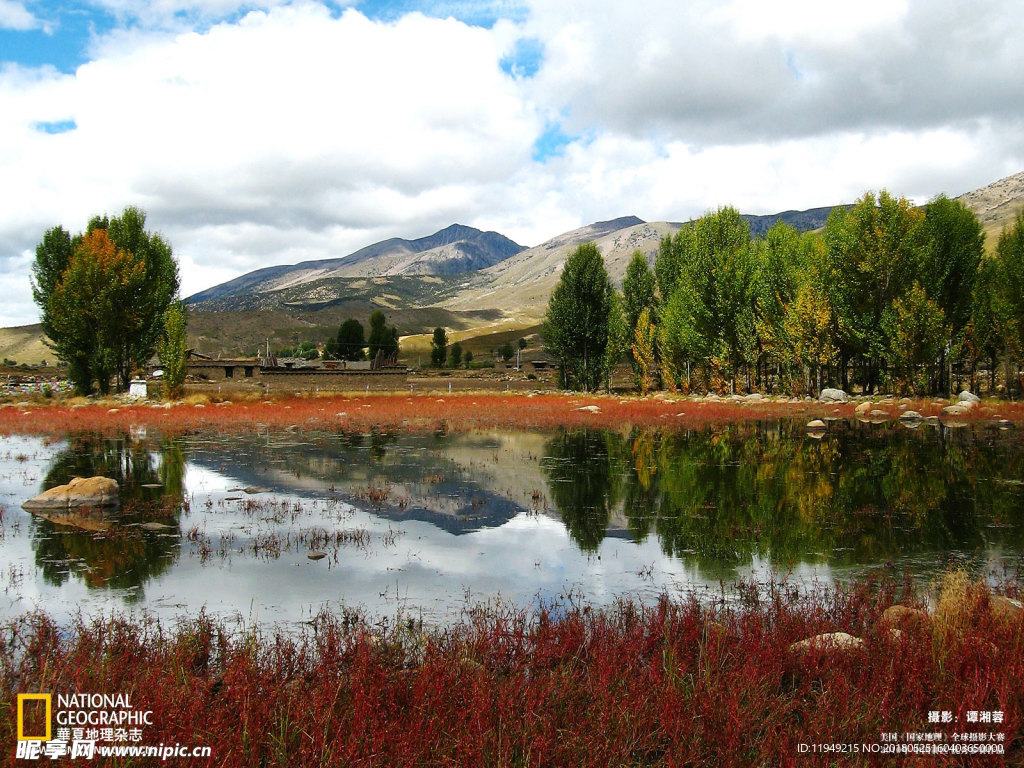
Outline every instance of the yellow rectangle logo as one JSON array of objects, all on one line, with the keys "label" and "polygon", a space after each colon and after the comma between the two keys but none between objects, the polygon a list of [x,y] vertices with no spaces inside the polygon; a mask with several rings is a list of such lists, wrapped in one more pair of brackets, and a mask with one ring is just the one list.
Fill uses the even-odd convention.
[{"label": "yellow rectangle logo", "polygon": [[[51,740],[51,694],[46,694],[39,693],[35,694],[17,694],[17,737],[18,741],[38,740],[47,741]],[[45,703],[45,735],[30,734],[26,735],[24,731],[24,705],[26,701],[41,701]]]}]

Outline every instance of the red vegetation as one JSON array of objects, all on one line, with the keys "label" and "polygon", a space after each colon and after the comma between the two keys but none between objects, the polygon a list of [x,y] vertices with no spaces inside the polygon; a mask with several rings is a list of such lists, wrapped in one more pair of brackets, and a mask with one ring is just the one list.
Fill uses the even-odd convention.
[{"label": "red vegetation", "polygon": [[[330,396],[292,397],[277,400],[182,404],[165,408],[148,405],[95,405],[33,404],[0,408],[0,433],[63,434],[75,432],[122,432],[132,426],[147,425],[169,434],[212,428],[223,431],[250,431],[259,427],[295,427],[313,430],[363,431],[375,427],[409,431],[444,429],[456,431],[489,428],[524,428],[654,426],[682,429],[700,428],[709,424],[790,416],[853,418],[855,403],[839,405],[803,402],[752,401],[624,398],[559,394],[531,395],[483,394]],[[956,421],[980,421],[1002,418],[1018,423],[1024,422],[1024,403],[987,402]],[[922,401],[909,406],[925,416],[940,415],[941,401]],[[892,416],[900,413],[892,406],[883,406]],[[598,410],[580,410],[592,406]]]},{"label": "red vegetation", "polygon": [[[40,614],[0,625],[0,704],[8,713],[16,691],[125,693],[135,709],[153,710],[153,725],[144,729],[144,744],[211,745],[210,765],[685,766],[924,765],[1019,765],[1024,755],[1024,619],[1000,620],[988,611],[989,591],[975,585],[961,598],[955,632],[937,620],[906,627],[897,639],[879,619],[893,600],[920,605],[910,586],[867,584],[797,597],[787,592],[742,590],[740,603],[728,606],[662,600],[650,608],[627,603],[603,612],[576,606],[559,613],[482,610],[458,626],[424,632],[405,620],[373,629],[357,617],[323,615],[295,634],[231,630],[201,615],[170,630],[152,621],[126,618],[99,619],[62,629]],[[899,758],[887,754],[801,754],[798,744],[885,744],[882,734],[942,733],[948,745],[964,733],[1003,734],[1003,756]],[[789,644],[815,634],[842,630],[864,639],[863,649],[844,652],[819,648],[795,656]],[[0,742],[13,746],[14,717],[0,718]],[[969,723],[969,712],[1001,713],[1002,723]],[[948,712],[955,722],[929,723],[930,712]]]}]

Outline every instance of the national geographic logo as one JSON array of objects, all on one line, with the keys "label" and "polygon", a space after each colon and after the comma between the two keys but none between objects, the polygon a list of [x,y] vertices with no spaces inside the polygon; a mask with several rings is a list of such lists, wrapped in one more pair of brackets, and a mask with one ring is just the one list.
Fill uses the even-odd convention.
[{"label": "national geographic logo", "polygon": [[[34,694],[17,694],[17,741],[49,741],[51,737],[51,694],[36,693]],[[44,725],[37,722],[29,726],[34,732],[43,727],[43,732],[36,732],[26,733],[26,720],[39,720],[38,709],[45,707]],[[34,713],[35,717],[26,717],[26,703],[30,703],[30,715]]]}]

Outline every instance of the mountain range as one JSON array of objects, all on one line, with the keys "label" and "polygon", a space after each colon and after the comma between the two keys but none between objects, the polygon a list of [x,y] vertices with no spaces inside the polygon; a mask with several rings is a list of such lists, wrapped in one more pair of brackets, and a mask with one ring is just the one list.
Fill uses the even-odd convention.
[{"label": "mountain range", "polygon": [[341,258],[303,262],[299,264],[270,267],[254,271],[191,296],[186,300],[193,304],[210,300],[285,289],[298,285],[333,278],[364,277],[384,277],[404,275],[446,275],[483,269],[523,251],[525,247],[496,232],[483,232],[471,227],[454,224],[429,236],[413,240],[394,238],[370,245]]},{"label": "mountain range", "polygon": [[[583,241],[596,242],[614,282],[620,285],[633,251],[641,250],[652,264],[661,239],[684,225],[678,222],[646,222],[633,215],[583,226],[527,248],[498,233],[455,224],[426,237],[414,239],[391,238],[337,258],[261,268],[187,298],[190,308],[190,345],[209,355],[251,355],[266,338],[286,346],[302,340],[325,341],[348,316],[365,322],[372,310],[381,309],[404,336],[403,350],[418,351],[429,346],[429,332],[438,325],[448,328],[450,339],[475,339],[478,344],[496,343],[536,330],[568,254]],[[957,197],[975,212],[987,233],[986,248],[993,251],[1000,232],[1024,206],[1024,175],[1023,171]],[[51,358],[37,325],[0,330],[0,354],[26,363]],[[822,207],[804,211],[790,211],[764,216],[744,215],[754,235],[761,235],[779,219],[804,232],[822,227],[833,207]]]},{"label": "mountain range", "polygon": [[[347,317],[365,318],[375,309],[382,309],[404,335],[424,334],[438,324],[450,328],[458,338],[463,332],[482,334],[529,328],[540,322],[567,255],[582,242],[594,241],[602,253],[613,281],[620,285],[633,251],[643,251],[652,264],[661,239],[684,225],[670,222],[646,222],[634,215],[591,224],[562,234],[528,249],[499,234],[456,224],[420,240],[389,239],[339,258],[259,269],[189,297],[194,342],[207,353],[240,353],[253,346],[253,340],[244,338],[271,323],[272,336],[317,338],[321,331],[337,327]],[[822,227],[832,207],[807,211],[790,211],[769,216],[745,216],[754,234],[762,233],[780,219],[802,230]]]}]

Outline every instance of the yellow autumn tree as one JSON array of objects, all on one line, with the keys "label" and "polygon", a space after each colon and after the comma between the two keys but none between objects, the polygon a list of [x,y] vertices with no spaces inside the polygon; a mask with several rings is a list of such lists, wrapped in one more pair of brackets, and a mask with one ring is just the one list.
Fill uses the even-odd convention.
[{"label": "yellow autumn tree", "polygon": [[787,309],[785,327],[793,356],[804,366],[806,374],[815,376],[816,391],[821,389],[821,368],[837,363],[839,352],[832,326],[832,312],[827,296],[812,285],[803,285]]},{"label": "yellow autumn tree", "polygon": [[637,389],[644,395],[653,387],[657,369],[655,347],[657,332],[656,326],[651,322],[649,307],[644,307],[639,314],[634,331],[634,339],[631,348],[632,354],[636,364],[635,369],[635,381]]},{"label": "yellow autumn tree", "polygon": [[55,332],[53,343],[58,354],[69,363],[72,382],[80,392],[89,392],[95,379],[102,394],[109,392],[111,377],[122,368],[129,352],[130,332],[139,322],[140,297],[145,285],[146,273],[144,261],[126,250],[116,248],[105,229],[97,228],[83,236],[76,246],[66,269],[50,295],[47,308]]}]

